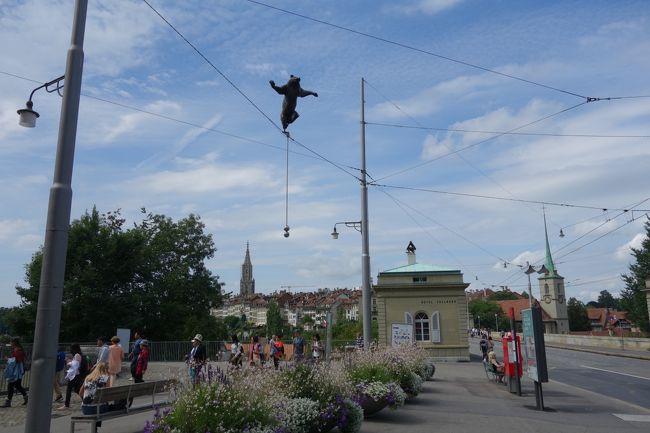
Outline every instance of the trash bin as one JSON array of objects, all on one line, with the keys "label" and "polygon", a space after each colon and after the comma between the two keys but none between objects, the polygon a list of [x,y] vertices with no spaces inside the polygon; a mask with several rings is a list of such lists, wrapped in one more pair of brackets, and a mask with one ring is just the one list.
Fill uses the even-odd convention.
[{"label": "trash bin", "polygon": [[[511,393],[516,393],[517,391],[516,372],[520,379],[523,375],[522,360],[520,342],[520,337],[518,334],[516,339],[517,351],[516,353],[512,336],[509,335],[502,338],[502,342],[504,366],[504,375],[508,388]],[[515,373],[515,361],[517,365],[516,371]],[[519,355],[517,360],[517,352]]]}]

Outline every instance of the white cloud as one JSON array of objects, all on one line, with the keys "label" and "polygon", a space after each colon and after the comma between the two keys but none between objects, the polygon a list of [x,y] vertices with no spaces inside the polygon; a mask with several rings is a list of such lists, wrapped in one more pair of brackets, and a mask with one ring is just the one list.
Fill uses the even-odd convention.
[{"label": "white cloud", "polygon": [[628,242],[618,248],[615,253],[615,258],[622,261],[625,260],[632,260],[631,252],[632,254],[631,248],[641,249],[643,243],[647,238],[645,233],[638,233]]},{"label": "white cloud", "polygon": [[136,189],[155,194],[199,194],[230,191],[254,190],[259,192],[263,190],[273,190],[278,188],[282,183],[268,167],[249,165],[245,167],[232,165],[218,164],[207,164],[203,166],[183,171],[176,171],[166,170],[154,174],[142,176],[126,182],[125,187],[129,189]]},{"label": "white cloud", "polygon": [[588,221],[575,225],[573,231],[576,236],[580,236],[588,234],[598,235],[603,234],[609,232],[613,229],[619,224],[614,220],[608,220],[604,221],[597,220],[593,221]]},{"label": "white cloud", "polygon": [[15,237],[16,235],[29,229],[33,226],[31,223],[25,220],[16,219],[14,220],[0,220],[0,240],[6,241],[11,239]]},{"label": "white cloud", "polygon": [[417,0],[414,2],[410,2],[406,4],[398,5],[391,5],[384,8],[386,12],[397,12],[407,14],[423,13],[432,15],[450,9],[465,1],[463,0]]},{"label": "white cloud", "polygon": [[[146,113],[138,112],[121,115],[119,118],[118,123],[112,126],[104,125],[103,143],[109,143],[114,142],[117,138],[132,131],[141,126],[144,122],[152,120],[152,116]],[[179,113],[182,108],[178,103],[172,101],[161,100],[145,105],[144,110],[168,116],[173,116]]]},{"label": "white cloud", "polygon": [[256,75],[266,77],[273,74],[276,74],[286,69],[286,65],[281,65],[270,63],[248,63],[244,65],[244,69]]}]

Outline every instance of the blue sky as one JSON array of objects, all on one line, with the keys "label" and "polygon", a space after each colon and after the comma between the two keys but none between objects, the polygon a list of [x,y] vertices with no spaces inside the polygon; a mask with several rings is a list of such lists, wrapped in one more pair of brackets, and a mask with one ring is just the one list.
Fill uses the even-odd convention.
[{"label": "blue sky", "polygon": [[[527,282],[517,264],[540,261],[545,250],[542,205],[518,200],[588,206],[596,209],[546,205],[549,239],[560,274],[566,278],[568,295],[588,302],[604,289],[617,294],[631,258],[628,248],[640,245],[648,201],[623,214],[608,209],[630,209],[650,196],[648,188],[650,97],[591,102],[516,131],[556,135],[504,135],[476,144],[496,134],[439,130],[508,131],[585,102],[585,97],[650,96],[650,5],[645,1],[508,1],[446,0],[296,2],[268,0],[267,4],[374,36],[370,38],[246,1],[150,1],[154,6],[260,109],[255,108],[141,1],[89,1],[83,83],[73,181],[73,219],[95,204],[102,213],[119,208],[128,220],[138,219],[140,207],[178,219],[192,212],[201,216],[219,249],[208,267],[226,283],[226,291],[238,291],[241,265],[248,240],[258,292],[271,292],[283,286],[352,287],[361,285],[361,238],[356,231],[342,227],[337,242],[329,236],[335,222],[360,220],[359,153],[360,80],[365,78],[367,170],[378,185],[369,186],[371,275],[406,263],[405,246],[413,240],[419,262],[461,269],[472,289],[504,285],[521,291]],[[63,74],[70,37],[73,2],[54,0],[0,1],[0,271],[0,307],[19,304],[14,285],[23,283],[24,266],[42,242],[58,128],[60,97],[40,91],[34,96],[34,107],[41,115],[36,129],[19,128],[17,113],[33,88]],[[298,100],[299,119],[289,127],[292,137],[337,167],[292,142],[289,160],[289,239],[282,236],[285,219],[285,138],[261,112],[278,125],[281,100],[267,82],[285,83],[290,73],[302,77],[302,86],[320,95]],[[499,200],[404,189],[409,188],[507,198]],[[484,68],[480,69],[434,56],[430,53]],[[429,52],[424,53],[386,42],[390,41]],[[438,130],[382,126],[376,123]],[[539,85],[493,73],[512,75]],[[561,134],[611,137],[568,137]]]}]

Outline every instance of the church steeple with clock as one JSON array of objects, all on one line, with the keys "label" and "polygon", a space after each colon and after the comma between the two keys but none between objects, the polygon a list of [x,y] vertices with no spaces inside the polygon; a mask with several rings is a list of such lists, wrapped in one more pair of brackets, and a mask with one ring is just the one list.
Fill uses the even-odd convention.
[{"label": "church steeple with clock", "polygon": [[547,333],[556,333],[565,334],[569,333],[569,329],[568,312],[566,302],[566,294],[564,284],[564,277],[560,276],[555,267],[551,254],[548,238],[545,215],[544,221],[546,248],[546,256],[545,265],[546,271],[542,276],[538,278],[540,290],[540,304],[543,310],[553,319],[554,323],[547,323],[546,330]]}]

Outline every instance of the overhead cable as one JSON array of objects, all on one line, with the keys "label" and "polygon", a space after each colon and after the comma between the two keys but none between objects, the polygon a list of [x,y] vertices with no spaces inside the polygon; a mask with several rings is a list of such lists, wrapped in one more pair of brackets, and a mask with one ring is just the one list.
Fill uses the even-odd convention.
[{"label": "overhead cable", "polygon": [[530,84],[588,100],[589,97],[578,93],[569,91],[502,72],[465,61],[442,55],[437,53],[385,38],[319,19],[254,0],[246,0],[246,1],[287,14],[348,32],[389,44],[445,60],[483,71]]},{"label": "overhead cable", "polygon": [[[496,200],[518,202],[553,206],[577,208],[590,209],[606,211],[618,211],[627,212],[633,208],[623,209],[611,208],[565,203],[531,200],[483,195],[477,194],[454,192],[429,189],[423,188],[400,186],[374,183],[369,183],[369,185],[384,188],[408,190],[441,194],[471,197],[476,198]],[[634,209],[635,211],[644,212],[650,212],[650,209]]]},{"label": "overhead cable", "polygon": [[586,138],[650,138],[650,135],[614,135],[592,134],[571,134],[549,133],[519,132],[483,131],[485,130],[473,130],[450,128],[431,127],[406,125],[375,122],[364,122],[368,125],[398,128],[408,129],[427,130],[446,132],[468,133],[509,135],[526,136],[559,137]]},{"label": "overhead cable", "polygon": [[454,154],[464,151],[500,137],[508,133],[516,131],[541,122],[550,118],[577,108],[588,103],[585,101],[543,117],[510,130],[493,136],[469,145],[431,159],[395,172],[377,179],[379,181],[413,170],[432,163],[436,161]]}]

